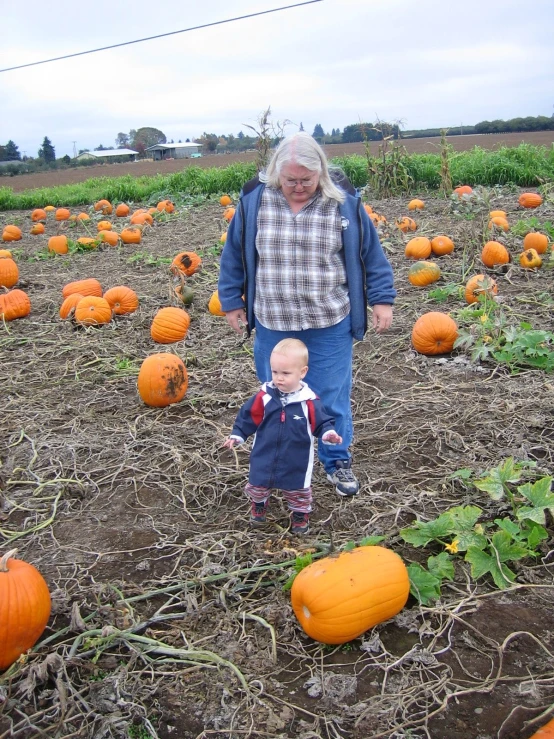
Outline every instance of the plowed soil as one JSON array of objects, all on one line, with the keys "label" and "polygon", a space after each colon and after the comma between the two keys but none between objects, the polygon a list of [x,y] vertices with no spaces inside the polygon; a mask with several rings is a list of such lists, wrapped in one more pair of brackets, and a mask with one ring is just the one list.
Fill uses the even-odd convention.
[{"label": "plowed soil", "polygon": [[[318,465],[314,477],[315,508],[307,537],[290,535],[288,512],[275,494],[265,528],[251,530],[243,488],[248,472],[248,444],[232,452],[222,447],[239,406],[257,387],[250,338],[232,333],[224,318],[209,314],[206,304],[216,288],[224,223],[217,199],[193,206],[177,202],[177,210],[143,231],[142,243],[48,256],[46,240],[60,228],[73,239],[95,229],[100,216],[88,205],[91,222],[61,224],[48,219],[44,236],[31,236],[30,212],[1,212],[0,224],[19,223],[24,239],[9,245],[20,270],[17,287],[26,290],[33,306],[30,316],[0,325],[0,545],[41,570],[52,595],[52,615],[38,644],[0,677],[0,739],[70,738],[91,739],[232,739],[247,737],[311,739],[453,739],[527,739],[547,718],[554,702],[554,526],[549,512],[545,522],[549,537],[530,555],[510,563],[516,579],[499,590],[488,575],[474,577],[462,551],[453,557],[454,577],[443,582],[441,598],[422,606],[412,595],[396,618],[381,623],[346,645],[328,647],[307,637],[294,615],[285,582],[295,572],[296,556],[323,554],[376,534],[407,563],[421,563],[445,550],[437,541],[419,549],[406,543],[399,532],[417,519],[428,521],[454,506],[478,506],[483,527],[512,514],[508,498],[494,499],[471,483],[510,457],[527,466],[528,481],[551,475],[554,469],[554,376],[528,366],[512,367],[474,358],[463,348],[438,358],[416,354],[411,343],[411,327],[421,314],[434,309],[458,316],[465,306],[461,289],[469,275],[484,271],[498,281],[499,305],[508,324],[554,332],[554,274],[549,253],[541,270],[523,270],[516,259],[523,245],[515,225],[533,216],[540,224],[554,221],[552,201],[529,213],[518,205],[518,190],[483,190],[462,210],[452,201],[428,196],[425,209],[415,215],[418,235],[448,234],[456,244],[453,254],[435,258],[443,274],[438,284],[416,289],[408,280],[407,236],[394,227],[395,219],[408,213],[405,199],[371,202],[388,219],[379,232],[395,273],[398,296],[392,330],[378,337],[372,330],[355,348],[353,405],[355,422],[354,467],[362,486],[355,499],[339,498]],[[128,284],[139,296],[139,310],[93,328],[58,317],[64,284],[92,276],[105,289]],[[203,269],[187,281],[195,292],[186,339],[172,344],[155,344],[149,330],[158,308],[177,304],[169,263],[183,249],[199,253]],[[137,393],[137,376],[144,357],[160,351],[178,354],[186,364],[190,385],[183,401],[165,408],[146,407]],[[479,258],[489,208],[505,209],[514,232],[498,234],[514,257],[507,269],[485,270]],[[117,232],[128,221],[112,218]]]}]

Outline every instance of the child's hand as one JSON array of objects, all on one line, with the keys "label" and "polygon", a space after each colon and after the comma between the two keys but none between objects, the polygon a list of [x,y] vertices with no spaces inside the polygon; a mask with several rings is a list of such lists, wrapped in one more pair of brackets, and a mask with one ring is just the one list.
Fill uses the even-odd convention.
[{"label": "child's hand", "polygon": [[331,444],[338,444],[342,443],[342,437],[332,430],[325,434],[323,439],[324,443]]},{"label": "child's hand", "polygon": [[224,442],[223,446],[227,448],[231,449],[235,446],[239,445],[240,443],[238,439],[230,438],[229,438]]}]

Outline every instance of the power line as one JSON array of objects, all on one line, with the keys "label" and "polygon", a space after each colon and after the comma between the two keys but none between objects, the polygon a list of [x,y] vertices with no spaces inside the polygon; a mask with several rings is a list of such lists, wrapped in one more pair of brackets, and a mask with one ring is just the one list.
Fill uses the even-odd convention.
[{"label": "power line", "polygon": [[48,63],[97,52],[111,49],[178,34],[242,20],[254,17],[311,4],[323,1],[321,0],[306,0],[306,1],[287,6],[280,7],[268,10],[214,22],[179,30],[156,35],[135,40],[115,44],[53,58],[25,64],[3,69],[0,69],[0,73]]}]

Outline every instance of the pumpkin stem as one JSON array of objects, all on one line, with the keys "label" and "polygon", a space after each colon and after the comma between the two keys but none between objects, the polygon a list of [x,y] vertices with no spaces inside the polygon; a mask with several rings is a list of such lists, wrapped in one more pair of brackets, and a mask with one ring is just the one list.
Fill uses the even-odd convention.
[{"label": "pumpkin stem", "polygon": [[17,548],[9,551],[1,557],[0,562],[0,572],[8,572],[9,570],[7,566],[7,562],[10,558],[14,557],[18,550]]}]

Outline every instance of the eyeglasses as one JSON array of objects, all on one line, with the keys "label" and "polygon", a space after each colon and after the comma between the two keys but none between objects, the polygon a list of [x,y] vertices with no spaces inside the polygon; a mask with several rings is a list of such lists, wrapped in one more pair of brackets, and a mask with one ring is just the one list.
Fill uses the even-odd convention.
[{"label": "eyeglasses", "polygon": [[311,179],[295,180],[287,178],[283,180],[283,184],[289,187],[293,188],[300,184],[303,188],[307,188],[311,187],[314,183],[316,179]]}]

